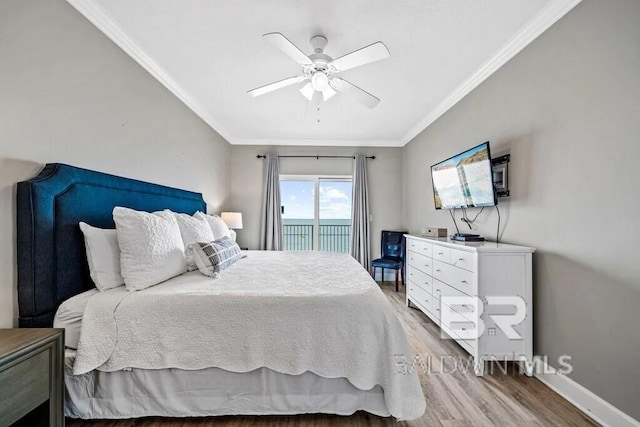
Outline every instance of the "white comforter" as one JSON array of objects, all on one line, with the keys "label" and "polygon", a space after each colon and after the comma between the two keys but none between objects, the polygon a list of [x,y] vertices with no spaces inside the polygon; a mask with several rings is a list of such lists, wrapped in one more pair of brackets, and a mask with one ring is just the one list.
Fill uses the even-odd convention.
[{"label": "white comforter", "polygon": [[389,413],[400,419],[413,419],[422,415],[425,409],[423,393],[416,372],[409,374],[398,363],[412,358],[405,334],[388,301],[364,269],[349,255],[331,253],[254,251],[212,280],[194,271],[147,289],[131,293],[121,288],[99,293],[90,299],[84,312],[74,374],[81,374],[92,370],[113,371],[131,368],[152,369],[175,368],[190,370],[216,367],[235,372],[247,372],[264,367],[286,374],[296,375],[309,371],[326,378],[346,377],[357,388],[368,390],[377,385],[382,386]]}]

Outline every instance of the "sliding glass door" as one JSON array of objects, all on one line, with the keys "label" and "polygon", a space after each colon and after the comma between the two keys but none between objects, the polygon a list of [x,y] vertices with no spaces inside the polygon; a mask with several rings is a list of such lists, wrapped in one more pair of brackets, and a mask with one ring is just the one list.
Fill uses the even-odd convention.
[{"label": "sliding glass door", "polygon": [[280,177],[281,200],[282,206],[283,236],[283,242],[284,250],[305,251],[314,249],[316,240],[314,239],[315,209],[315,182],[311,180],[295,179],[284,179]]},{"label": "sliding glass door", "polygon": [[285,250],[314,250],[349,253],[351,225],[352,178],[347,176],[330,177],[316,176],[285,175],[280,177],[283,226],[283,241]]},{"label": "sliding glass door", "polygon": [[318,200],[319,204],[318,217],[318,232],[319,236],[318,243],[318,249],[321,251],[340,252],[350,253],[351,211],[352,187],[351,178],[347,179],[328,178],[319,180]]}]

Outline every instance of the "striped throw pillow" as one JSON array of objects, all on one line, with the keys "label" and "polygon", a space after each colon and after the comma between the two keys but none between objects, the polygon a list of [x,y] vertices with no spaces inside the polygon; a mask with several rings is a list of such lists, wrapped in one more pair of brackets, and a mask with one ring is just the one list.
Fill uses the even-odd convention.
[{"label": "striped throw pillow", "polygon": [[188,248],[200,272],[204,275],[211,277],[216,277],[220,271],[230,266],[243,256],[239,247],[230,237],[225,237],[208,243],[192,243]]}]

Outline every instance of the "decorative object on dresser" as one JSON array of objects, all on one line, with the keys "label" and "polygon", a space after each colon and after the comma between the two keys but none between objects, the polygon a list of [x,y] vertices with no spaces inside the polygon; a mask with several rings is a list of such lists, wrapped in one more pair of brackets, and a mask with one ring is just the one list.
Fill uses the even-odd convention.
[{"label": "decorative object on dresser", "polygon": [[63,380],[64,344],[64,329],[0,329],[0,425],[7,426],[17,421],[26,425],[64,426],[64,384]]},{"label": "decorative object on dresser", "polygon": [[447,237],[448,232],[446,228],[426,227],[421,230],[421,236],[424,237]]},{"label": "decorative object on dresser", "polygon": [[466,243],[448,241],[444,239],[426,238],[407,234],[407,291],[406,302],[409,307],[411,302],[441,328],[442,332],[453,339],[474,358],[475,375],[484,375],[484,363],[488,360],[525,362],[526,375],[532,375],[533,358],[532,341],[533,337],[532,284],[532,258],[533,248],[490,242]]}]

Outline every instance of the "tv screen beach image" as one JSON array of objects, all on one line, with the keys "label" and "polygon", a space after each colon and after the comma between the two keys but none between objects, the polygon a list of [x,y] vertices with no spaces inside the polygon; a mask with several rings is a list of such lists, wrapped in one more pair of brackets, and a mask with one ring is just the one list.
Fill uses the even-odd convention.
[{"label": "tv screen beach image", "polygon": [[491,163],[487,144],[483,144],[431,167],[434,190],[435,204],[437,209],[446,208],[494,206],[494,193],[492,179]]}]

